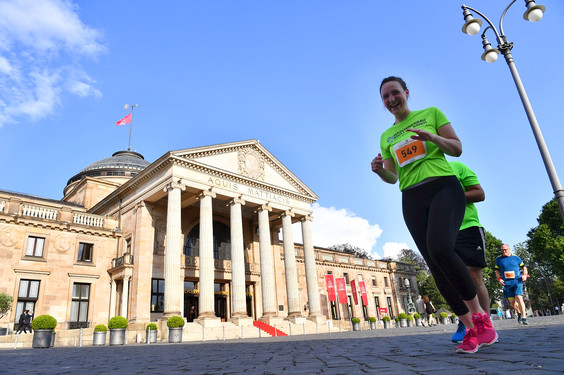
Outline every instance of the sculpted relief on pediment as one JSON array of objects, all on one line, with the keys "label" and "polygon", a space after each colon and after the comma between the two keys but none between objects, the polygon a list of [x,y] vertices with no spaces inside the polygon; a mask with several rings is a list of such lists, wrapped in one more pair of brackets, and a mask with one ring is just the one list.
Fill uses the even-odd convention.
[{"label": "sculpted relief on pediment", "polygon": [[257,180],[264,181],[265,175],[265,162],[263,156],[256,150],[248,148],[238,150],[238,165],[240,174]]}]

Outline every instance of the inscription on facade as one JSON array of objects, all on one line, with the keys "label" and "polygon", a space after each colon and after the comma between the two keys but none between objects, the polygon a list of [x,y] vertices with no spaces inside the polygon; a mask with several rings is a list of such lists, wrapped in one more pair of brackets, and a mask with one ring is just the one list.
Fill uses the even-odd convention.
[{"label": "inscription on facade", "polygon": [[274,202],[283,203],[281,204],[291,205],[292,203],[291,199],[280,195],[275,194],[259,189],[254,188],[244,185],[227,180],[222,179],[215,177],[209,177],[208,183],[215,186],[227,189],[238,192],[245,195],[257,197],[263,199]]}]

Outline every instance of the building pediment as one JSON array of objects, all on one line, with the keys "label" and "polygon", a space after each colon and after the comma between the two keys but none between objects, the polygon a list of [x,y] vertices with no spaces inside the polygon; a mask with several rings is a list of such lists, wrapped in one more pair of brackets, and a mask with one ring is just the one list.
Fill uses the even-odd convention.
[{"label": "building pediment", "polygon": [[207,169],[231,175],[235,177],[247,179],[258,183],[274,187],[316,200],[318,197],[288,169],[256,140],[245,141],[172,151],[171,156],[191,162],[198,165],[199,169]]}]

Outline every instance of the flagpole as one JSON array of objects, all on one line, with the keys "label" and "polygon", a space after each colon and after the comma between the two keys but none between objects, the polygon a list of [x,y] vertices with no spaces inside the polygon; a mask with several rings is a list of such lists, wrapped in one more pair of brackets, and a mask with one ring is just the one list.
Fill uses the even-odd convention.
[{"label": "flagpole", "polygon": [[131,116],[130,129],[129,136],[128,151],[131,151],[131,139],[132,123],[133,108],[138,107],[140,106],[137,104],[133,105],[125,104],[124,107],[126,109],[131,108]]}]

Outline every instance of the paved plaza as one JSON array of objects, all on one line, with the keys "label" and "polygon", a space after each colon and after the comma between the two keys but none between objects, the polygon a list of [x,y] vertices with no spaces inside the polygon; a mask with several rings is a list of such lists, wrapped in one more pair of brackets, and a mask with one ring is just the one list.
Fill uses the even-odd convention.
[{"label": "paved plaza", "polygon": [[367,331],[285,337],[174,344],[163,343],[153,344],[129,344],[124,346],[84,347],[56,347],[48,349],[20,349],[0,350],[0,374],[231,374],[347,374],[492,374],[519,373],[564,374],[564,316],[529,318],[530,326],[517,325],[516,320],[494,321],[500,337],[499,342],[474,354],[455,354],[456,344],[450,342],[450,337],[456,325],[437,326],[429,328],[417,327]]}]

